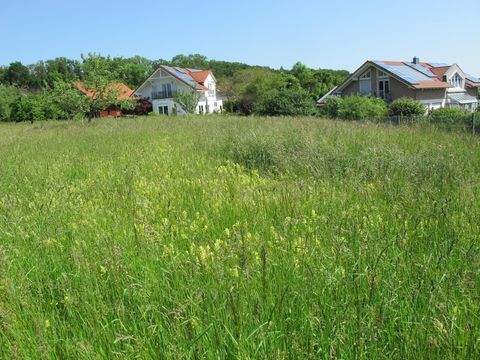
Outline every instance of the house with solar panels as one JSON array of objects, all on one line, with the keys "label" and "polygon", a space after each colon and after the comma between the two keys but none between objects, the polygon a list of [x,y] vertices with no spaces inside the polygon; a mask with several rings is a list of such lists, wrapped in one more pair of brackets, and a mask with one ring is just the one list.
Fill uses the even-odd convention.
[{"label": "house with solar panels", "polygon": [[199,101],[196,108],[196,114],[207,114],[223,111],[223,100],[218,97],[216,85],[216,80],[213,74],[210,70],[205,70],[187,69],[162,65],[139,87],[135,90],[133,95],[138,98],[149,100],[152,104],[153,111],[160,114],[169,115],[174,114],[183,115],[187,113],[175,101],[175,97],[178,92],[191,92],[196,91],[199,95]]},{"label": "house with solar panels", "polygon": [[460,107],[473,112],[479,105],[480,78],[465,73],[457,64],[450,65],[439,63],[420,62],[419,58],[415,57],[412,62],[392,61],[367,61],[359,68],[341,85],[333,89],[316,103],[321,106],[328,97],[335,96],[363,95],[381,98],[389,102],[402,97],[408,97],[419,101],[424,104],[427,110],[431,110],[444,107]]}]

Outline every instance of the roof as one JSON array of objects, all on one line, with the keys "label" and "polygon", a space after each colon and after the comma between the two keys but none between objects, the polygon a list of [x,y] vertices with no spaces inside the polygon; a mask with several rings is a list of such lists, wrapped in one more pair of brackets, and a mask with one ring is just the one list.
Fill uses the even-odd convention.
[{"label": "roof", "polygon": [[[131,97],[133,90],[123,83],[118,82],[114,82],[106,85],[106,91],[113,91],[117,93],[117,100],[125,100]],[[88,97],[92,98],[96,98],[96,93],[94,89],[89,89],[83,82],[79,81],[74,83],[74,87],[76,88]]]},{"label": "roof", "polygon": [[452,93],[448,94],[448,97],[455,102],[461,104],[465,104],[476,103],[478,102],[477,98],[468,94],[464,92],[460,92],[462,93]]},{"label": "roof", "polygon": [[414,88],[421,89],[426,89],[447,88],[451,86],[437,77],[434,71],[434,68],[425,63],[396,62],[388,61],[371,61],[377,66],[393,75]]},{"label": "roof", "polygon": [[160,67],[174,77],[192,87],[198,90],[206,90],[208,89],[204,86],[204,82],[210,73],[213,77],[211,70],[205,70],[189,69],[177,67],[173,67],[164,65],[161,65]]},{"label": "roof", "polygon": [[[396,77],[410,85],[416,89],[431,89],[448,88],[452,87],[449,83],[445,82],[443,77],[452,66],[444,63],[437,63],[423,62],[417,63],[393,61],[373,61],[374,64],[396,76]],[[467,86],[480,87],[480,79],[466,73]]]},{"label": "roof", "polygon": [[188,70],[191,77],[198,83],[203,85],[208,76],[212,74],[213,73],[209,70],[204,70],[186,69]]}]

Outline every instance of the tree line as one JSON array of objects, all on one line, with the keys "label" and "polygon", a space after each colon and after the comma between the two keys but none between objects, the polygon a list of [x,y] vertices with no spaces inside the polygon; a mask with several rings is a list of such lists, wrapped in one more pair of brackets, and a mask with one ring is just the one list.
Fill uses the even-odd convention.
[{"label": "tree line", "polygon": [[[89,104],[80,98],[72,86],[77,81],[84,82],[99,93],[103,93],[110,82],[122,82],[134,89],[143,83],[160,64],[180,67],[212,70],[218,82],[219,93],[227,99],[226,107],[228,111],[244,114],[275,115],[310,115],[316,112],[315,101],[335,86],[341,83],[348,75],[348,71],[321,69],[312,69],[299,62],[290,69],[274,69],[262,66],[254,66],[236,62],[213,60],[199,54],[185,55],[178,55],[169,60],[162,59],[152,60],[140,56],[128,57],[111,57],[92,53],[77,59],[70,59],[62,57],[26,65],[18,61],[5,66],[0,66],[0,121],[21,121],[32,115],[36,119],[52,118],[59,119],[92,113],[100,106],[105,106],[114,102],[114,97],[108,96],[110,100]],[[132,108],[133,104],[120,104],[127,108]]]}]

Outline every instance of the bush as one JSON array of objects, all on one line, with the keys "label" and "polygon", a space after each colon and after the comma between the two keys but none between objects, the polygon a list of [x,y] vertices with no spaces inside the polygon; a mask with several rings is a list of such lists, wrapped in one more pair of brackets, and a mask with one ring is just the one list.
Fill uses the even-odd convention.
[{"label": "bush", "polygon": [[420,102],[410,98],[405,97],[394,100],[390,105],[389,113],[393,116],[412,117],[424,115],[426,111],[425,106]]},{"label": "bush", "polygon": [[384,118],[388,115],[388,107],[384,100],[380,99],[360,96],[351,96],[343,99],[340,104],[338,111],[338,117],[347,120],[376,120]]},{"label": "bush", "polygon": [[259,115],[282,116],[290,116],[313,115],[316,111],[314,104],[314,102],[306,91],[300,88],[285,88],[281,89],[268,91],[255,105],[254,112]]},{"label": "bush", "polygon": [[0,85],[0,121],[13,121],[12,116],[13,107],[18,100],[20,96],[20,91],[16,87],[12,86],[4,86]]},{"label": "bush", "polygon": [[321,108],[320,110],[321,114],[330,118],[336,118],[338,117],[339,109],[343,100],[341,97],[336,96],[327,98],[324,104]]},{"label": "bush", "polygon": [[441,108],[433,111],[432,112],[429,117],[431,123],[442,125],[449,125],[447,126],[456,125],[461,125],[468,121],[471,115],[471,114],[460,108]]},{"label": "bush", "polygon": [[80,115],[84,115],[87,110],[86,97],[73,88],[69,84],[61,83],[57,83],[53,89],[37,93],[31,93],[25,94],[17,98],[16,102],[13,104],[11,117],[13,121],[28,121],[51,120],[59,120],[72,119]]}]

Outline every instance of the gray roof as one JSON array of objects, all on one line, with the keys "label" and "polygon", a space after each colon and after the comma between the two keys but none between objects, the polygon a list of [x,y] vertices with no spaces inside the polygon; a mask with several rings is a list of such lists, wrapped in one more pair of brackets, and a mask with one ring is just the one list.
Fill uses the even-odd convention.
[{"label": "gray roof", "polygon": [[469,74],[465,74],[467,79],[473,82],[480,83],[480,78],[473,76]]},{"label": "gray roof", "polygon": [[448,94],[448,97],[455,102],[461,104],[467,104],[474,103],[478,102],[478,99],[475,97],[468,94],[464,92],[460,92],[462,93],[452,93]]}]

